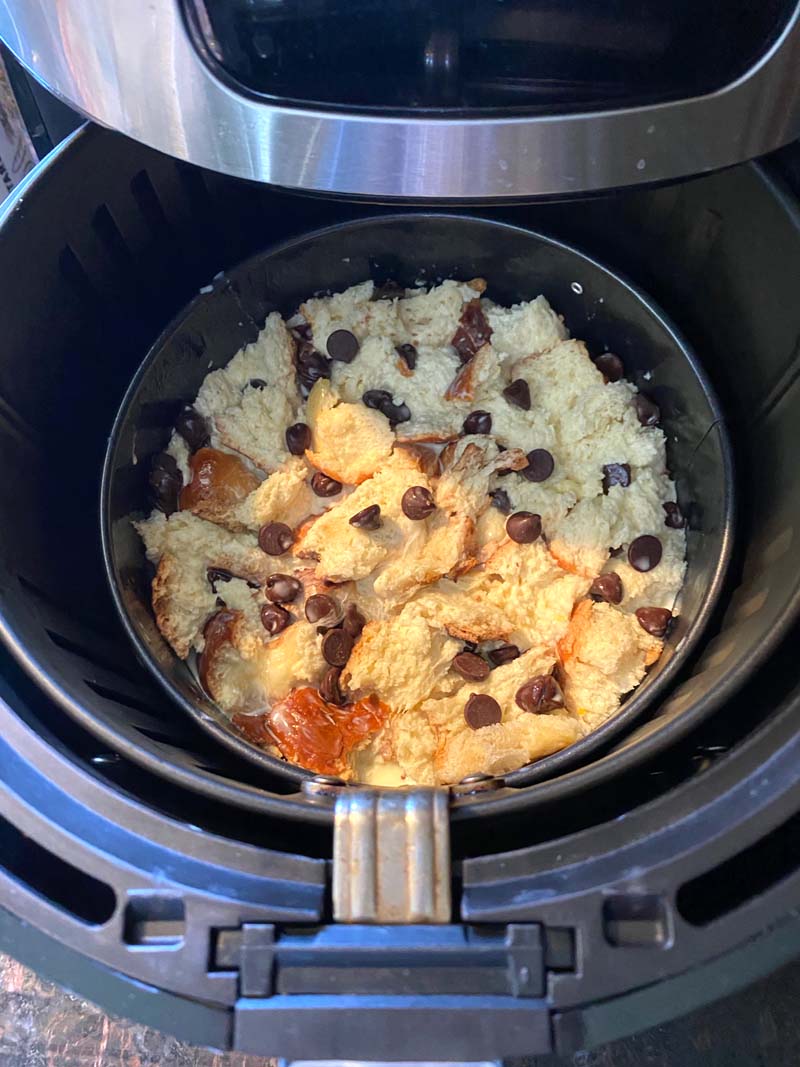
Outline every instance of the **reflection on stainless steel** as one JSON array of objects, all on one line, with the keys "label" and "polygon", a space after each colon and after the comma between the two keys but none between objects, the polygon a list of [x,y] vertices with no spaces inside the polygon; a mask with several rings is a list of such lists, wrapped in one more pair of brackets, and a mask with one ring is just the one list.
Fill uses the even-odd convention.
[{"label": "reflection on stainless steel", "polygon": [[588,114],[480,119],[405,118],[281,108],[241,96],[215,78],[197,54],[189,38],[175,0],[150,0],[144,5],[124,0],[0,0],[0,35],[25,65],[56,93],[94,119],[168,153],[223,172],[289,187],[368,196],[445,199],[534,197],[632,185],[697,173],[762,154],[800,135],[800,7],[768,54],[743,78],[717,93],[684,101]]}]

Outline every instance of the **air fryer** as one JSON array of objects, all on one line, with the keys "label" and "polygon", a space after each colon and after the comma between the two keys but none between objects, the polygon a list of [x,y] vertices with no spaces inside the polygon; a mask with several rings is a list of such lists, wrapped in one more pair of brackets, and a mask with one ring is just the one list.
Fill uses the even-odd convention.
[{"label": "air fryer", "polygon": [[[3,639],[0,691],[0,946],[111,1010],[158,1026],[196,1043],[297,1059],[499,1060],[554,1051],[566,1054],[657,1023],[776,968],[800,950],[798,838],[800,680],[796,665],[800,572],[794,548],[800,522],[798,308],[800,156],[793,144],[768,159],[670,185],[635,187],[586,198],[534,201],[491,204],[470,212],[571,244],[642,289],[677,327],[718,395],[722,420],[699,434],[691,457],[699,471],[725,430],[732,442],[737,512],[724,586],[699,643],[644,716],[572,766],[557,765],[537,782],[472,781],[436,799],[449,839],[450,920],[433,924],[337,922],[331,884],[345,850],[333,824],[351,791],[326,780],[295,780],[242,757],[207,734],[156,685],[119,622],[104,571],[97,502],[103,461],[116,412],[143,357],[175,317],[210,285],[213,297],[247,309],[252,293],[237,289],[235,265],[295,237],[385,212],[379,205],[300,195],[241,177],[276,177],[281,143],[240,139],[236,167],[224,158],[233,133],[210,123],[203,95],[193,98],[203,127],[164,123],[184,144],[168,155],[114,132],[87,125],[67,139],[8,200],[0,217],[0,264],[6,292],[0,308],[0,430],[5,471],[0,482],[0,635]],[[63,37],[72,43],[73,72],[83,69],[78,102],[126,106],[106,120],[145,141],[162,98],[157,90],[137,112],[133,83],[120,75],[102,98],[90,55],[112,57],[130,27],[121,5],[88,2],[64,5]],[[254,107],[270,69],[255,63],[246,34],[249,75],[217,18],[224,6],[207,3],[208,24],[185,23],[203,79]],[[54,89],[71,97],[71,72],[45,65],[61,37],[40,35],[50,9],[31,7],[10,27],[10,2],[0,6],[1,32]],[[339,183],[345,158],[378,181],[369,156],[356,154],[345,123],[341,156],[332,140],[311,141],[307,189],[374,194]],[[460,217],[466,210],[442,199],[448,173],[461,193],[471,157],[447,168],[433,152],[437,213]],[[758,152],[793,137],[790,105],[783,126],[766,120],[749,127],[746,144]],[[786,11],[761,49],[776,61],[791,44],[795,13]],[[719,131],[708,156],[652,176],[666,177],[744,158],[726,154]],[[406,215],[421,187],[420,169],[408,165],[408,186],[390,211]],[[716,483],[696,496],[698,530],[715,509]],[[645,182],[655,153],[628,159],[633,185]],[[92,35],[112,9],[120,17],[99,53]],[[315,101],[330,116],[349,116],[350,103]],[[447,104],[456,130],[467,102]],[[184,115],[190,96],[178,95],[170,116]],[[564,155],[558,195],[571,193]],[[435,844],[443,821],[430,810]],[[179,7],[158,2],[154,19]],[[675,110],[689,98],[676,85]]]}]

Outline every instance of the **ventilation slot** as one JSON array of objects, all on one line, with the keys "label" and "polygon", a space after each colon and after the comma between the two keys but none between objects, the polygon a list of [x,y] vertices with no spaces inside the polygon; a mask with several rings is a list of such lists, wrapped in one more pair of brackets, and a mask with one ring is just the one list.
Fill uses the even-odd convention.
[{"label": "ventilation slot", "polygon": [[677,908],[682,917],[693,926],[704,926],[729,913],[768,890],[800,868],[800,814],[797,814],[754,844],[726,861],[719,866],[684,884],[677,894]]},{"label": "ventilation slot", "polygon": [[47,629],[47,633],[52,642],[59,648],[81,658],[98,668],[123,678],[137,686],[140,684],[140,678],[126,666],[122,665],[117,661],[99,652],[94,648],[89,649],[57,632]]},{"label": "ventilation slot", "polygon": [[92,227],[111,258],[127,272],[130,266],[131,254],[126,242],[107,206],[103,204],[98,207],[92,218]]},{"label": "ventilation slot", "polygon": [[0,815],[0,868],[41,897],[60,909],[87,924],[99,925],[109,921],[117,905],[115,893],[109,885],[74,867],[23,834]]},{"label": "ventilation slot", "polygon": [[83,305],[92,304],[95,299],[95,292],[87,273],[73,249],[67,244],[59,255],[59,269],[62,276],[74,294]]},{"label": "ventilation slot", "polygon": [[171,227],[150,177],[145,170],[140,170],[132,179],[130,183],[131,193],[143,216],[154,233],[160,235],[172,233]]},{"label": "ventilation slot", "polygon": [[22,574],[18,574],[17,579],[23,591],[38,600],[40,604],[54,612],[62,619],[69,618],[76,620],[84,627],[92,632],[102,639],[107,639],[108,627],[97,619],[86,615],[74,604],[65,605],[53,597],[51,593],[43,589]]}]

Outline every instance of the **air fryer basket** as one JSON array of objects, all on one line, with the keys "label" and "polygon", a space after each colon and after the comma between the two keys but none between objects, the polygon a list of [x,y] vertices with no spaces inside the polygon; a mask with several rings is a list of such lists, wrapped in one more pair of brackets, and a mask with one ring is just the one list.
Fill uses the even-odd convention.
[{"label": "air fryer basket", "polygon": [[[173,318],[219,271],[290,235],[373,213],[375,208],[299,198],[203,172],[96,129],[81,131],[15,200],[3,219],[6,293],[0,311],[5,341],[0,367],[2,453],[7,461],[0,489],[4,527],[0,545],[0,635],[41,691],[97,745],[183,791],[259,813],[330,825],[331,812],[300,795],[295,781],[244,761],[211,740],[170,702],[135,657],[114,609],[103,566],[97,517],[97,490],[113,418],[142,358]],[[698,351],[732,425],[739,489],[744,496],[741,554],[707,638],[643,722],[593,756],[592,762],[526,789],[511,789],[454,805],[453,824],[475,827],[489,817],[524,812],[528,828],[534,810],[569,811],[580,821],[593,818],[585,798],[623,798],[622,776],[663,755],[736,694],[784,637],[798,610],[800,573],[791,550],[792,531],[800,524],[800,471],[785,459],[797,450],[795,339],[799,326],[792,280],[800,271],[795,209],[765,172],[749,167],[674,188],[580,202],[504,208],[493,216],[569,239],[641,283],[682,327]],[[199,301],[198,310],[252,299],[219,281],[227,295]],[[626,356],[625,338],[586,333],[592,345],[617,342]],[[488,838],[473,833],[469,848],[493,847]],[[569,303],[562,308],[573,320],[581,309]],[[710,426],[704,449],[722,432]],[[305,294],[307,270],[294,291]],[[50,718],[65,731],[68,719]]]},{"label": "air fryer basket", "polygon": [[412,214],[362,219],[303,236],[254,257],[215,278],[167,328],[139,368],[124,399],[111,436],[103,475],[102,524],[107,569],[122,620],[142,659],[177,703],[213,735],[244,757],[296,779],[309,773],[271,756],[246,740],[203,692],[190,668],[173,654],[157,630],[150,606],[150,568],[131,522],[150,513],[148,474],[153,456],[165,448],[180,406],[193,400],[209,368],[225,365],[242,346],[254,339],[267,314],[277,309],[288,318],[309,293],[325,287],[337,292],[368,277],[413,286],[418,279],[486,277],[490,296],[506,306],[544,293],[568,323],[573,336],[586,340],[591,352],[614,351],[622,356],[629,378],[660,404],[669,462],[684,513],[691,519],[687,533],[687,574],[678,618],[661,659],[619,714],[594,733],[565,750],[506,777],[509,784],[520,786],[576,765],[629,728],[668,687],[694,649],[716,605],[732,544],[733,494],[730,449],[719,406],[695,354],[647,296],[588,257],[556,241],[504,223],[462,216]]}]

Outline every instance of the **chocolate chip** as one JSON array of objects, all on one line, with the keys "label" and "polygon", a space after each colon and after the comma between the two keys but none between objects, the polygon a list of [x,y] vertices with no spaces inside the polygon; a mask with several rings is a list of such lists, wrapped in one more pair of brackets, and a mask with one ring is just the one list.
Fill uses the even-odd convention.
[{"label": "chocolate chip", "polygon": [[330,358],[339,362],[348,363],[352,362],[359,350],[359,341],[353,333],[344,329],[337,329],[329,335],[326,346]]},{"label": "chocolate chip", "polygon": [[208,421],[191,405],[185,405],[176,419],[176,430],[186,443],[192,453],[206,446],[210,440],[210,429]]},{"label": "chocolate chip", "polygon": [[258,544],[264,552],[273,556],[278,556],[286,553],[293,544],[294,538],[291,528],[280,522],[270,522],[260,528],[258,536]]},{"label": "chocolate chip", "polygon": [[451,341],[452,345],[456,350],[463,364],[469,362],[480,348],[491,338],[492,330],[477,298],[465,305],[461,313],[459,325]]},{"label": "chocolate chip", "polygon": [[267,387],[267,383],[265,380],[257,378],[253,378],[249,380],[249,385],[250,387],[258,390],[262,390]]},{"label": "chocolate chip", "polygon": [[290,575],[276,573],[268,577],[265,584],[265,595],[268,600],[278,604],[289,603],[296,599],[302,589],[302,584],[298,579]]},{"label": "chocolate chip", "polygon": [[625,464],[612,463],[603,466],[603,479],[602,483],[603,493],[607,494],[612,486],[619,486],[624,488],[629,486],[631,481],[631,470],[630,465]]},{"label": "chocolate chip", "polygon": [[437,508],[430,490],[422,486],[412,486],[404,492],[401,502],[401,507],[405,516],[412,520],[422,520],[428,517]]},{"label": "chocolate chip", "polygon": [[353,646],[353,638],[342,629],[331,629],[324,637],[322,643],[322,653],[324,658],[331,666],[342,667],[347,663]]},{"label": "chocolate chip", "polygon": [[413,344],[407,343],[396,346],[395,350],[397,354],[405,363],[409,370],[414,370],[416,367],[417,359],[418,355],[417,350]]},{"label": "chocolate chip", "polygon": [[527,454],[528,465],[519,472],[528,481],[538,483],[545,481],[552,475],[554,467],[554,460],[552,454],[545,449],[534,449]]},{"label": "chocolate chip", "polygon": [[643,607],[636,610],[635,615],[641,627],[650,635],[659,638],[664,637],[668,632],[673,616],[669,609],[658,607]]},{"label": "chocolate chip", "polygon": [[482,410],[478,410],[471,413],[464,419],[462,430],[463,434],[490,434],[492,426],[492,417],[490,413]]},{"label": "chocolate chip", "polygon": [[337,667],[330,667],[326,672],[319,687],[320,696],[328,703],[337,706],[341,706],[346,702],[340,686],[341,668]]},{"label": "chocolate chip", "polygon": [[556,679],[551,675],[541,675],[535,677],[522,685],[518,690],[515,696],[515,701],[522,710],[529,713],[539,714],[558,709],[564,708],[564,696]]},{"label": "chocolate chip", "polygon": [[666,515],[665,522],[665,526],[674,529],[682,529],[685,525],[685,519],[678,504],[674,502],[666,502],[662,505]]},{"label": "chocolate chip", "polygon": [[489,492],[493,507],[500,511],[503,515],[509,515],[512,511],[512,507],[508,493],[503,489],[494,489]]},{"label": "chocolate chip", "polygon": [[657,426],[660,421],[660,410],[657,404],[651,399],[642,393],[638,393],[634,398],[634,405],[638,420],[642,426],[649,427]]},{"label": "chocolate chip", "polygon": [[219,582],[226,583],[232,580],[234,576],[231,572],[223,568],[213,567],[208,567],[206,574],[207,580],[211,586],[212,593],[216,596],[217,592],[216,583]]},{"label": "chocolate chip", "polygon": [[402,298],[405,294],[405,288],[392,279],[388,279],[380,286],[374,286],[371,298],[373,301]]},{"label": "chocolate chip", "polygon": [[163,451],[154,457],[148,480],[155,507],[166,515],[170,515],[179,510],[179,497],[183,482],[182,475],[174,457]]},{"label": "chocolate chip", "polygon": [[451,665],[454,670],[465,679],[478,682],[486,679],[490,672],[489,664],[481,657],[473,652],[463,651],[453,658]]},{"label": "chocolate chip", "polygon": [[624,375],[624,366],[622,360],[616,355],[607,351],[595,359],[595,364],[597,368],[602,374],[607,382],[613,383],[619,381]]},{"label": "chocolate chip", "polygon": [[325,498],[336,495],[342,490],[342,483],[319,471],[314,474],[310,481],[311,488],[315,495]]},{"label": "chocolate chip", "polygon": [[506,521],[506,531],[511,540],[520,544],[526,544],[535,542],[541,534],[541,517],[537,514],[524,511],[513,513]]},{"label": "chocolate chip", "polygon": [[307,424],[300,422],[288,427],[285,432],[285,437],[287,449],[292,455],[301,456],[304,454],[305,450],[311,447],[311,430]]},{"label": "chocolate chip", "polygon": [[623,594],[623,589],[620,577],[617,573],[612,572],[596,577],[589,588],[588,594],[594,600],[617,604],[621,602]]},{"label": "chocolate chip", "polygon": [[392,427],[400,423],[410,420],[411,416],[410,410],[405,403],[396,404],[388,391],[375,389],[366,391],[361,398],[366,406],[380,411],[389,421]]},{"label": "chocolate chip", "polygon": [[341,617],[341,606],[334,598],[324,594],[315,594],[308,598],[305,605],[305,616],[310,623],[323,625],[331,627],[337,623]]},{"label": "chocolate chip", "polygon": [[349,603],[346,608],[343,623],[343,628],[345,632],[355,640],[361,633],[366,623],[366,619],[354,603]]},{"label": "chocolate chip", "polygon": [[350,518],[349,523],[354,527],[367,530],[376,530],[381,527],[382,523],[380,506],[376,504],[368,506],[355,514]]},{"label": "chocolate chip", "polygon": [[493,666],[497,667],[511,662],[520,656],[520,650],[517,645],[505,644],[488,652],[488,657]]},{"label": "chocolate chip", "polygon": [[276,604],[266,604],[262,606],[260,614],[262,624],[266,630],[270,635],[274,636],[283,631],[292,622],[292,616],[284,609]]},{"label": "chocolate chip", "polygon": [[503,390],[503,395],[509,403],[524,410],[530,410],[531,404],[530,388],[526,380],[520,378],[515,380]]},{"label": "chocolate chip", "polygon": [[651,535],[642,535],[630,543],[628,550],[628,560],[632,567],[640,572],[647,572],[655,568],[661,560],[662,554],[662,544],[658,537]]},{"label": "chocolate chip", "polygon": [[302,385],[309,391],[318,379],[330,377],[331,370],[329,361],[308,342],[301,342],[296,357],[298,376]]},{"label": "chocolate chip", "polygon": [[464,717],[467,724],[471,729],[476,730],[501,722],[502,712],[499,703],[491,696],[473,693],[469,698],[464,708]]}]

